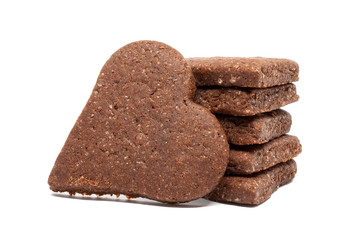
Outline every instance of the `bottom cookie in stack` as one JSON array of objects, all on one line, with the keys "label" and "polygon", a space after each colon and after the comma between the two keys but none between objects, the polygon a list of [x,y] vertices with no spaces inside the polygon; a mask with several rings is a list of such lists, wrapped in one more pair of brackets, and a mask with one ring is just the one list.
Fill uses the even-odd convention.
[{"label": "bottom cookie in stack", "polygon": [[276,191],[279,187],[292,181],[295,176],[297,169],[296,162],[292,159],[286,162],[278,164],[266,170],[249,175],[243,176],[224,176],[218,186],[209,194],[205,198],[209,200],[220,202],[230,202],[242,204],[253,204],[255,205],[263,203],[271,197],[272,193]]}]

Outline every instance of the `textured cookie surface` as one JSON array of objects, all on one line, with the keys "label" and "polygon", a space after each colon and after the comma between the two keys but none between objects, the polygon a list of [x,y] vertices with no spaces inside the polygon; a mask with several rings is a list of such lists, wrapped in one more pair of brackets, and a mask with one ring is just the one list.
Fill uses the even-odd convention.
[{"label": "textured cookie surface", "polygon": [[299,65],[295,62],[287,59],[265,58],[258,57],[254,58],[222,57],[213,57],[211,58],[189,58],[187,60],[191,67],[198,86],[222,86],[226,87],[233,86],[243,87],[262,88],[285,84],[298,81]]},{"label": "textured cookie surface", "polygon": [[195,89],[195,82],[190,68],[180,53],[166,44],[150,41],[139,41],[125,46],[113,54],[102,69],[92,93],[86,105],[71,132],[56,161],[48,181],[52,191],[104,194],[124,194],[136,197],[144,197],[164,202],[185,202],[199,198],[210,192],[218,184],[226,169],[229,152],[225,134],[215,117],[206,109],[196,104],[192,100]]},{"label": "textured cookie surface", "polygon": [[240,146],[232,145],[230,149],[229,163],[227,169],[227,174],[236,175],[246,175],[261,171],[262,170],[267,169],[281,162],[285,162],[301,153],[302,147],[299,140],[296,136],[284,135],[280,137],[263,144]]},{"label": "textured cookie surface", "polygon": [[207,108],[213,113],[234,115],[237,116],[249,116],[274,110],[286,105],[297,101],[299,97],[296,93],[296,88],[294,84],[288,84],[267,88],[198,88],[195,95],[194,101],[199,104]]},{"label": "textured cookie surface", "polygon": [[278,164],[266,170],[247,176],[225,176],[213,192],[206,196],[207,199],[220,202],[232,202],[242,204],[258,204],[262,203],[271,197],[272,193],[278,189],[279,187],[288,183],[294,178],[297,170],[296,162],[292,159],[286,162]]},{"label": "textured cookie surface", "polygon": [[291,115],[287,112],[280,109],[278,109],[273,111],[259,114],[252,116],[240,116],[218,115],[216,116],[224,129],[228,139],[229,143],[238,145],[261,144],[289,132],[291,127],[292,121]]}]

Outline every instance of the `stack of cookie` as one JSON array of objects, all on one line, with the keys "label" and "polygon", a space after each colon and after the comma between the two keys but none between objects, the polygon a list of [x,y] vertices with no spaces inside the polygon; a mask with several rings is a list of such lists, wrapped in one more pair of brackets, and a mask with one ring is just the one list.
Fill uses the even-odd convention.
[{"label": "stack of cookie", "polygon": [[[57,158],[48,180],[51,190],[57,192],[68,192],[72,195],[78,193],[87,195],[122,194],[132,197],[143,197],[167,203],[178,203],[191,201],[203,197],[216,201],[233,202],[247,204],[258,204],[264,202],[278,187],[291,181],[296,173],[296,164],[292,159],[301,152],[301,145],[295,136],[286,135],[291,125],[291,115],[279,108],[298,100],[295,87],[291,82],[298,81],[298,65],[291,60],[255,58],[201,58],[185,60],[179,52],[166,44],[154,41],[138,41],[124,46],[114,53],[102,68],[91,96],[75,124]],[[198,87],[194,96],[195,75]],[[205,108],[216,114],[217,118],[209,112]]]},{"label": "stack of cookie", "polygon": [[297,64],[293,61],[285,59],[257,58],[226,58],[217,57],[213,58],[191,58],[187,60],[191,67],[197,82],[198,89],[195,95],[195,102],[207,108],[216,115],[226,133],[230,146],[230,152],[229,163],[227,167],[226,174],[216,189],[206,196],[208,199],[221,202],[233,202],[243,204],[259,204],[267,200],[276,189],[292,180],[297,172],[296,163],[292,158],[296,157],[301,151],[301,145],[297,137],[288,135],[292,122],[290,114],[280,108],[288,104],[295,102],[299,99],[293,82],[297,81],[299,69]]}]

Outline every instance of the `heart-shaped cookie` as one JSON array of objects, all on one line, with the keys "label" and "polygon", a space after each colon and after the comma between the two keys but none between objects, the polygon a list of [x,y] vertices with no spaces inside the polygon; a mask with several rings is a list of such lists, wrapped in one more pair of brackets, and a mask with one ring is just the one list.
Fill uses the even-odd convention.
[{"label": "heart-shaped cookie", "polygon": [[56,161],[49,178],[50,187],[52,191],[104,194],[123,194],[148,198],[164,202],[185,202],[202,197],[215,188],[225,171],[228,161],[228,145],[224,132],[216,119],[209,111],[193,102],[195,82],[190,68],[181,54],[166,44],[153,41],[140,41],[126,45],[113,54],[102,69],[92,93],[86,105],[70,133]]}]

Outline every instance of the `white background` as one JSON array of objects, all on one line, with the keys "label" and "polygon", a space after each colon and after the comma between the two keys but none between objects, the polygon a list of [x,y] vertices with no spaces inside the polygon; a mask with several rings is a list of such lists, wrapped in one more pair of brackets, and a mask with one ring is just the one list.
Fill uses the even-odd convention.
[{"label": "white background", "polygon": [[[224,1],[163,1],[133,1],[129,3],[102,1],[95,2],[89,1],[1,1],[0,6],[0,133],[1,239],[29,238],[44,239],[92,238],[115,239],[213,239],[311,239],[332,237],[339,239],[359,239],[359,173],[360,169],[359,144],[359,102],[360,10],[355,1]],[[185,57],[230,56],[255,56],[289,58],[300,64],[300,80],[297,84],[300,101],[285,108],[294,116],[291,134],[299,136],[303,146],[303,153],[297,158],[298,174],[292,183],[280,189],[264,204],[251,208],[199,200],[175,207],[150,201],[117,199],[88,200],[55,196],[48,188],[47,179],[54,162],[68,134],[90,95],[102,65],[115,50],[135,40],[156,40],[164,42],[180,51]]]}]

